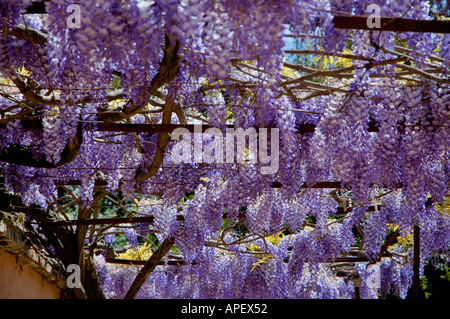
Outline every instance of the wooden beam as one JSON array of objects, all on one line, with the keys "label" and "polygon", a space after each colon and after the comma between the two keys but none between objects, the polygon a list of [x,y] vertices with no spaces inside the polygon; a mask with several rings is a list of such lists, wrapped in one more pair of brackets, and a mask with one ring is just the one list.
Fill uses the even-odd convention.
[{"label": "wooden beam", "polygon": [[[151,216],[127,217],[116,217],[108,218],[88,219],[84,219],[62,220],[53,222],[48,225],[54,227],[61,226],[88,225],[112,225],[127,224],[144,223],[148,223],[152,224],[154,221],[154,217],[150,215]],[[350,207],[345,210],[343,207],[338,207],[336,213],[339,214],[350,212],[354,209]],[[366,211],[375,211],[381,209],[381,205],[376,206],[378,207],[372,206],[368,207]],[[180,214],[176,216],[176,221],[184,221],[184,216]],[[237,217],[240,218],[245,218],[245,211],[240,211]],[[229,217],[227,213],[224,213],[222,218],[226,219]]]},{"label": "wooden beam", "polygon": [[[154,220],[154,216],[150,215],[149,216],[127,217],[97,218],[99,219],[84,219],[62,220],[53,222],[48,226],[54,227],[63,226],[86,225],[112,225],[127,224],[144,223],[148,223],[153,224]],[[176,216],[176,221],[184,221],[184,216],[180,214]],[[245,212],[241,211],[240,210],[240,214],[236,217],[241,218],[245,216]],[[225,213],[223,215],[224,220],[229,216]]]},{"label": "wooden beam", "polygon": [[[424,20],[419,20],[399,18],[381,17],[381,29],[369,28],[367,23],[368,17],[364,16],[334,16],[333,20],[334,28],[345,29],[358,29],[387,31],[410,32],[435,33],[450,33],[450,21]],[[42,0],[42,2],[33,2],[25,11],[26,14],[47,14],[45,2],[49,2],[51,0]]]},{"label": "wooden beam", "polygon": [[[108,263],[126,265],[132,265],[141,266],[145,265],[146,261],[147,260],[131,260],[127,259],[111,258],[107,258],[104,260]],[[167,261],[159,261],[157,265],[180,266],[185,264],[185,261],[181,260],[169,260]],[[193,264],[195,264],[194,261]]]},{"label": "wooden beam", "polygon": [[46,7],[45,2],[49,2],[49,0],[44,0],[41,2],[32,2],[32,4],[26,8],[25,14],[46,14]]},{"label": "wooden beam", "polygon": [[129,218],[125,217],[107,218],[92,219],[70,220],[64,220],[54,222],[50,225],[55,227],[60,226],[83,225],[114,225],[132,223],[154,223],[154,216],[142,216],[140,217],[133,217]]},{"label": "wooden beam", "polygon": [[[400,18],[380,17],[380,28],[370,28],[367,24],[369,17],[364,16],[334,16],[333,20],[334,28],[341,29],[357,29],[379,31],[413,32],[428,33],[450,33],[450,21],[424,20],[417,20]],[[370,21],[375,18],[371,17]]]},{"label": "wooden beam", "polygon": [[[331,262],[340,263],[368,262],[369,260],[365,255],[357,256],[346,255],[338,257]],[[146,264],[147,260],[135,260],[116,258],[107,258],[104,260],[108,263],[127,265],[134,265],[141,266]],[[186,264],[185,260],[181,258],[182,259],[173,259],[165,261],[160,261],[157,265],[181,266]],[[289,262],[289,256],[283,259],[284,264]],[[391,257],[387,254],[382,254],[382,258]],[[337,274],[339,276],[343,276],[343,273],[338,271]],[[195,262],[191,262],[192,265],[198,264]],[[348,277],[348,274],[344,275]],[[309,261],[304,261],[307,262]]]},{"label": "wooden beam", "polygon": [[[186,124],[143,124],[121,123],[99,122],[94,124],[96,125],[95,131],[108,132],[122,132],[145,133],[172,133],[175,129],[182,128],[187,129],[189,132],[194,133],[200,132],[204,133],[208,128],[216,128],[208,125]],[[38,130],[44,129],[43,128],[41,119],[29,119],[23,118],[20,122],[23,129]],[[296,126],[297,132],[302,134],[307,133],[314,133],[316,126],[315,124],[298,124]],[[7,124],[5,123],[0,123],[0,129],[7,129]],[[369,125],[369,131],[374,131],[375,127],[374,125]],[[234,125],[227,125],[227,128],[234,128]],[[270,128],[268,128],[269,132]]]},{"label": "wooden beam", "polygon": [[[108,132],[123,132],[146,133],[172,133],[175,129],[182,128],[186,129],[191,133],[195,133],[200,132],[204,133],[207,129],[216,127],[207,125],[185,124],[140,124],[120,123],[100,122],[96,124],[95,131]],[[25,118],[20,120],[23,129],[38,130],[44,129],[43,128],[41,119],[29,119]],[[297,133],[301,134],[314,133],[316,126],[315,124],[298,124],[295,126]],[[368,123],[368,132],[377,132],[379,131],[377,123],[372,121]],[[7,129],[7,124],[5,123],[0,123],[0,129]],[[227,125],[227,128],[234,128],[234,125]],[[270,128],[268,128],[269,132]]]}]

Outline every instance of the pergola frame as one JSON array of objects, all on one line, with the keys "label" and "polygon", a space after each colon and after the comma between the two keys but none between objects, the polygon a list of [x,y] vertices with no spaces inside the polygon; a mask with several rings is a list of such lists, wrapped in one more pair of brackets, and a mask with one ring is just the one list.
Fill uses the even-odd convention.
[{"label": "pergola frame", "polygon": [[[343,16],[335,15],[333,21],[334,27],[340,29],[357,29],[379,31],[450,33],[450,21],[416,20],[397,18],[381,17],[381,29],[370,29],[367,24],[367,17],[357,16]],[[106,109],[101,116],[102,120],[95,123],[95,130],[106,132],[121,132],[167,134],[180,127],[187,129],[193,133],[195,126],[190,124],[172,124],[168,123],[156,124],[145,124],[113,123],[122,118],[119,114],[111,114]],[[286,78],[280,85],[286,89],[286,94],[290,96],[296,85],[305,85],[317,90],[304,98],[306,99],[321,95],[325,95],[335,91],[335,89],[308,81],[317,76],[330,76],[338,78],[348,78],[352,68],[347,68],[339,70],[327,70],[319,71],[300,65],[285,63],[286,67],[307,73],[308,75],[295,79]],[[429,63],[426,69],[421,69],[398,63],[410,59],[404,48],[397,48],[397,51],[385,52],[396,55],[397,59],[381,62],[387,64],[394,64],[402,69],[397,74],[397,78],[420,81],[419,78],[431,80],[441,83],[445,83],[449,80],[435,76],[442,70],[437,64]],[[173,239],[168,239],[167,243],[162,244],[149,261],[127,261],[115,259],[107,259],[111,263],[134,264],[140,264],[144,265],[135,282],[125,298],[134,298],[142,283],[156,265],[162,264],[161,260],[173,243]],[[56,221],[48,226],[55,227],[74,225],[112,225],[132,223],[153,223],[153,216],[142,216],[140,217],[91,219],[83,219],[60,221]],[[414,256],[413,297],[418,299],[419,289],[419,272],[420,230],[419,226],[414,226]],[[17,29],[11,31],[11,35],[31,41],[38,45],[45,45],[47,35],[20,25]],[[33,95],[29,92],[25,93],[26,88],[19,80],[15,83],[26,99],[41,102],[53,103],[57,105],[57,101],[45,100],[38,100],[43,97]],[[45,14],[45,3],[51,0],[45,0],[41,2],[35,2],[25,10],[25,14]],[[326,181],[312,185],[304,185],[303,188],[323,188],[338,189],[343,187],[339,181]],[[23,119],[21,123],[23,129],[42,130],[42,122],[38,119]],[[339,257],[335,262],[345,262],[368,261],[363,255]],[[315,124],[302,124],[297,127],[298,134],[308,134],[315,132]],[[399,234],[394,232],[383,247],[382,256],[390,256],[386,249]],[[297,54],[326,54],[312,51],[287,50],[286,53]],[[110,94],[111,101],[122,98],[123,92],[117,91]],[[377,123],[371,122],[367,130],[374,133],[378,132]],[[182,265],[183,260],[168,260],[163,264],[176,265]],[[80,182],[71,180],[60,183],[67,185],[76,185]],[[97,180],[96,186],[101,187],[105,186],[105,181]],[[366,58],[355,56],[349,56],[345,58],[368,60]],[[439,57],[433,57],[434,62],[443,62]],[[6,123],[0,121],[0,128],[6,128]],[[282,183],[273,183],[272,187],[280,187]],[[238,62],[240,67],[253,68]],[[211,127],[207,125],[202,125],[203,131]],[[185,218],[180,214],[177,219],[181,221]],[[371,206],[368,211],[380,208]],[[162,106],[154,101],[154,106]],[[431,201],[426,205],[432,205]],[[242,217],[246,214],[242,212]],[[153,93],[157,94],[156,89]]]}]

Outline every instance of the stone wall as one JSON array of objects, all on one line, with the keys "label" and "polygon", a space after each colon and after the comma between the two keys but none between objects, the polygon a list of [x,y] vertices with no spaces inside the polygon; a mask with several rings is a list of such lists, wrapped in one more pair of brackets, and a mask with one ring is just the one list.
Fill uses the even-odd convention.
[{"label": "stone wall", "polygon": [[64,269],[61,263],[56,260],[51,258],[45,250],[39,245],[38,241],[32,239],[30,232],[17,220],[17,216],[0,211],[0,299],[12,298],[19,299],[56,299],[63,298],[67,288],[65,280]]}]

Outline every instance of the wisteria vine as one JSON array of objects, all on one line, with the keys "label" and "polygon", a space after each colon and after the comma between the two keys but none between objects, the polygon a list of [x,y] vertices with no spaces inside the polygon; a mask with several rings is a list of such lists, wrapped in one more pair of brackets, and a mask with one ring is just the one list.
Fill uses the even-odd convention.
[{"label": "wisteria vine", "polygon": [[[44,210],[79,209],[72,217],[98,218],[100,196],[120,193],[121,199],[115,203],[122,211],[126,200],[134,207],[118,217],[153,216],[153,221],[113,229],[98,226],[83,231],[81,246],[101,242],[111,246],[123,235],[133,251],[153,238],[155,245],[172,236],[176,244],[140,289],[137,298],[353,298],[357,286],[362,298],[376,298],[393,292],[404,299],[413,281],[411,233],[415,225],[421,228],[420,272],[429,258],[450,251],[450,213],[434,206],[447,200],[450,181],[450,121],[449,50],[447,34],[334,29],[333,15],[365,14],[370,1],[258,1],[180,0],[129,1],[105,0],[79,5],[81,28],[68,28],[66,2],[58,0],[46,1],[46,14],[24,14],[31,1],[1,0],[0,5],[0,175],[6,191],[20,195],[26,207],[35,204]],[[258,153],[248,147],[244,150],[247,162],[218,162],[216,155],[227,151],[217,138],[190,131],[177,141],[164,127],[172,125],[207,125],[226,135],[231,128],[279,130],[278,141],[269,136],[266,146],[278,144],[279,154],[276,173],[264,174],[261,154],[262,136],[258,136]],[[108,298],[123,298],[140,268],[113,264],[110,255],[99,249],[93,253],[101,287]],[[427,20],[434,18],[428,1],[381,1],[382,16]],[[193,143],[191,159],[207,148],[208,161],[180,161],[175,151],[188,140]],[[124,131],[103,129],[112,123],[163,128],[159,131]],[[380,287],[371,287],[368,265],[378,265],[381,276]],[[62,204],[61,184],[77,188],[76,193],[64,193],[74,201]],[[306,56],[305,63],[287,63],[286,53]],[[289,48],[289,38],[299,39],[304,48]],[[387,246],[383,245],[394,231],[401,238]],[[339,183],[339,187],[317,187],[322,182]],[[73,228],[79,237],[83,228]],[[352,263],[350,256],[361,258]]]}]

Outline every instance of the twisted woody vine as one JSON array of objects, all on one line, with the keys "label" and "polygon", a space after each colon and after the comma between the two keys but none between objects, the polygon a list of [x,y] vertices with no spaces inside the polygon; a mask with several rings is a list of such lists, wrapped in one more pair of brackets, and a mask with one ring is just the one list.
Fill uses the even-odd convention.
[{"label": "twisted woody vine", "polygon": [[[99,0],[75,4],[60,0],[35,3],[30,0],[0,0],[0,210],[24,214],[24,223],[39,233],[40,242],[50,256],[60,261],[68,275],[68,296],[75,298],[290,298],[334,299],[408,297],[427,265],[449,260],[450,235],[449,196],[450,174],[450,28],[445,16],[436,11],[436,1],[344,1],[133,0]],[[432,25],[442,29],[397,31],[395,19],[423,26]],[[350,24],[352,16],[370,18],[362,26]],[[349,20],[348,26],[339,26],[335,17]],[[382,18],[396,18],[388,24]]]}]

